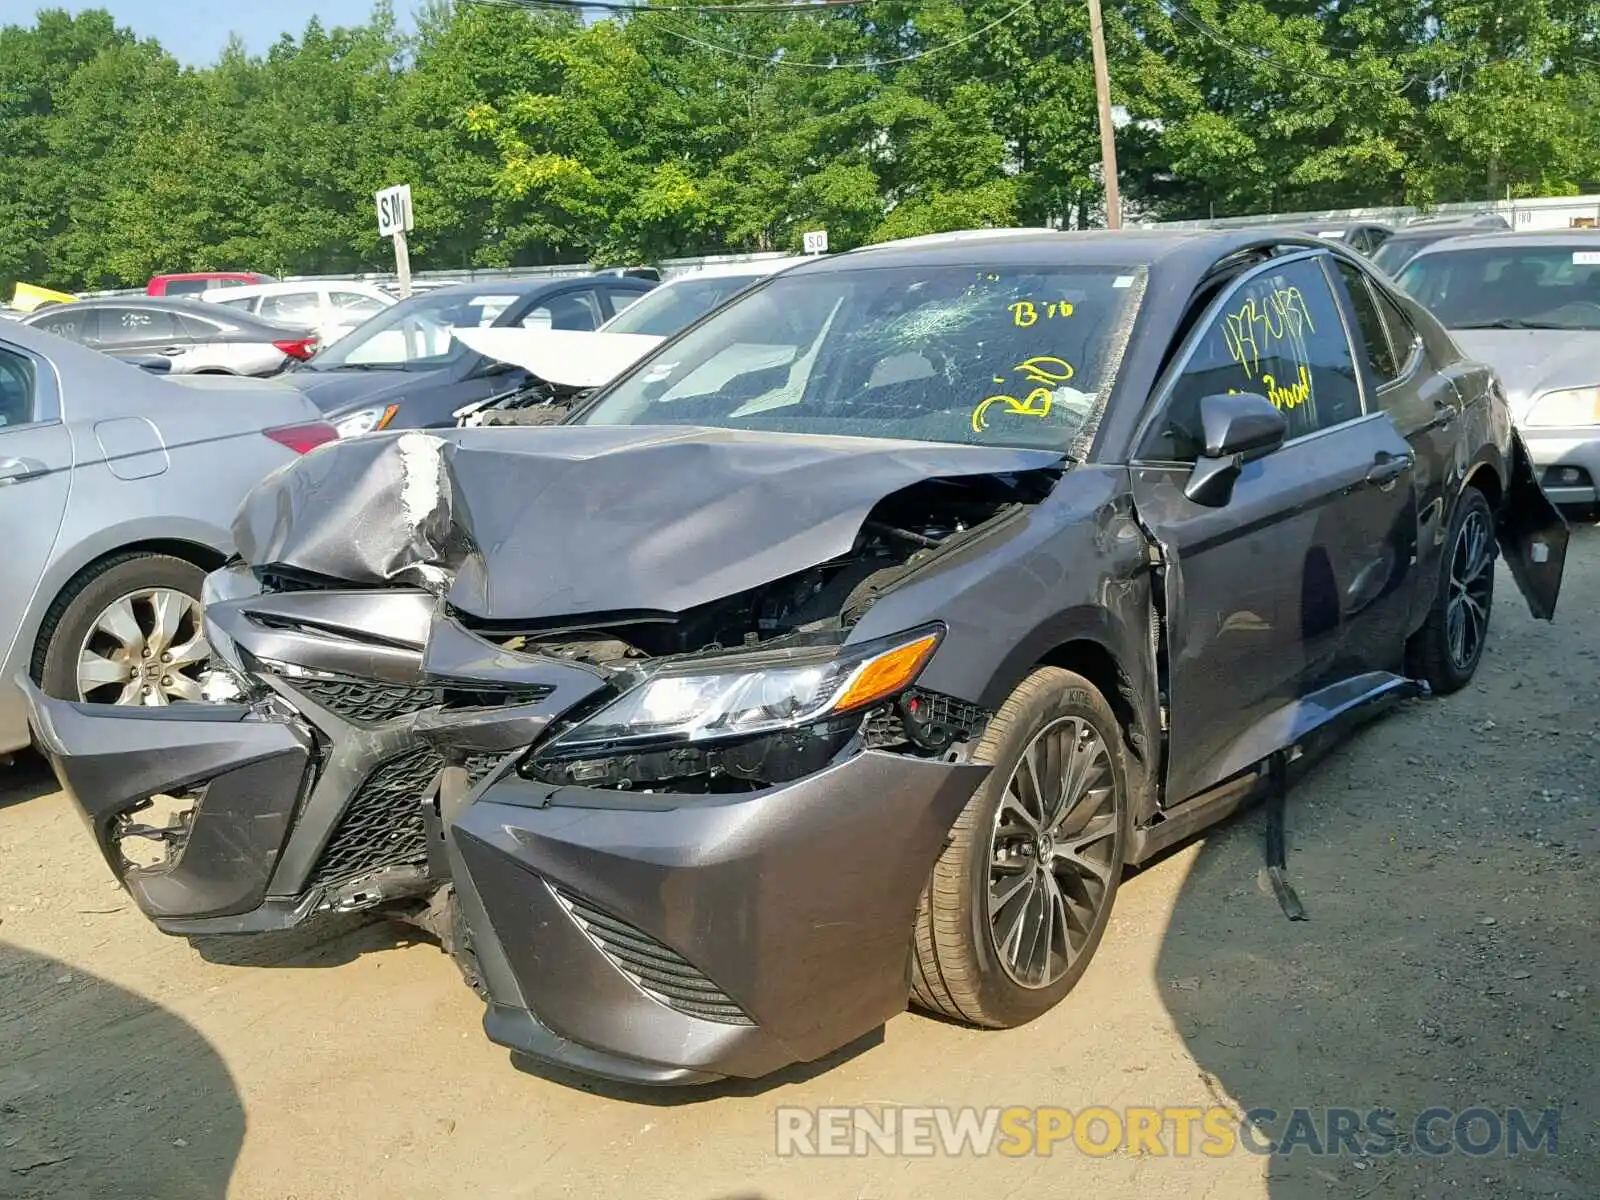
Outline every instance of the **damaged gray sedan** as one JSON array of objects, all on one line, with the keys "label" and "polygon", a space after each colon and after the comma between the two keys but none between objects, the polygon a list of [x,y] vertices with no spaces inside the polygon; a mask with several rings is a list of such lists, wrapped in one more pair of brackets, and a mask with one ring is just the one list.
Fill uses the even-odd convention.
[{"label": "damaged gray sedan", "polygon": [[1348,251],[1292,233],[974,234],[857,251],[781,272],[667,342],[555,426],[376,435],[323,447],[268,477],[235,523],[240,558],[207,580],[208,704],[119,711],[47,698],[26,682],[36,733],[118,877],[159,928],[178,935],[281,930],[334,910],[383,909],[430,926],[487,1001],[487,1035],[528,1055],[613,1079],[660,1084],[758,1076],[833,1052],[914,1003],[977,1026],[1016,1027],[1053,1007],[1083,974],[1105,929],[1122,871],[1213,822],[1397,697],[1465,686],[1484,654],[1500,552],[1536,617],[1554,615],[1567,528],[1538,485],[1490,371],[1464,357],[1436,321]]}]

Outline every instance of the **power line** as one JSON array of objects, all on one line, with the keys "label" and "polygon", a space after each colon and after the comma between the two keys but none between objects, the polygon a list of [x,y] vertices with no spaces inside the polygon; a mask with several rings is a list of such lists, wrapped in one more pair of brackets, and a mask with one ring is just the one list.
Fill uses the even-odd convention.
[{"label": "power line", "polygon": [[[576,11],[591,9],[629,14],[774,12],[799,13],[820,8],[859,6],[874,0],[800,0],[796,2],[765,2],[761,0],[732,4],[693,4],[621,3],[611,0],[468,0],[485,6]],[[756,54],[688,34],[663,23],[657,26],[662,33],[687,43],[732,57],[795,69],[822,70],[873,69],[916,61],[975,40],[1010,20],[1032,4],[1034,0],[1021,0],[1012,9],[977,29],[927,48],[900,56],[828,63],[794,61],[780,55]]]},{"label": "power line", "polygon": [[[1293,66],[1282,61],[1276,56],[1258,48],[1242,46],[1234,42],[1207,22],[1193,15],[1172,0],[1163,0],[1162,7],[1188,24],[1210,39],[1237,56],[1272,67],[1281,72],[1306,78],[1345,86],[1360,85],[1372,86],[1379,81],[1347,75],[1336,76]],[[1410,76],[1395,91],[1404,91],[1418,81],[1418,77]]]},{"label": "power line", "polygon": [[1021,0],[1017,5],[1002,15],[977,29],[942,43],[909,54],[888,58],[878,58],[832,63],[823,63],[792,61],[784,57],[754,54],[687,35],[664,24],[659,26],[662,32],[691,44],[734,57],[797,69],[826,70],[871,69],[913,62],[973,41],[1010,20],[1032,4],[1034,0]]},{"label": "power line", "polygon": [[620,3],[615,0],[467,0],[480,6],[525,9],[542,9],[579,11],[590,10],[628,14],[662,12],[717,13],[767,12],[782,13],[801,13],[818,9],[862,6],[875,0],[792,0],[788,2],[760,2],[717,4]]}]

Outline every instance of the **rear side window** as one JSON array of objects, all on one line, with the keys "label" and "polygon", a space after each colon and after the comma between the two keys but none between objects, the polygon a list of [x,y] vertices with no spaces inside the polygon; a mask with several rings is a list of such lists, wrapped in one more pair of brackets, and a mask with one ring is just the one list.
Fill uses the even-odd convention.
[{"label": "rear side window", "polygon": [[165,283],[164,294],[168,296],[191,295],[201,294],[217,285],[215,281],[204,279],[188,279],[184,280],[170,280]]},{"label": "rear side window", "polygon": [[1362,409],[1355,365],[1333,293],[1317,259],[1303,259],[1260,272],[1234,288],[1197,336],[1191,357],[1175,383],[1164,414],[1140,456],[1149,461],[1194,462],[1203,448],[1199,414],[1201,398],[1212,394],[1255,393],[1266,397],[1286,415],[1291,440],[1360,417]]},{"label": "rear side window", "polygon": [[593,331],[602,321],[597,294],[589,289],[553,297],[530,311],[520,322],[524,328],[538,329]]},{"label": "rear side window", "polygon": [[320,318],[320,301],[316,291],[263,296],[258,311],[261,317],[287,324],[316,324]]},{"label": "rear side window", "polygon": [[364,318],[371,316],[381,311],[386,307],[380,300],[365,294],[344,291],[334,291],[329,294],[331,307],[340,315]]},{"label": "rear side window", "polygon": [[35,371],[33,364],[28,358],[0,347],[0,432],[4,427],[28,424],[34,421]]},{"label": "rear side window", "polygon": [[1337,267],[1346,289],[1365,351],[1365,355],[1379,386],[1394,380],[1400,372],[1390,344],[1388,331],[1363,273],[1350,263],[1339,261]]},{"label": "rear side window", "polygon": [[134,308],[105,308],[100,315],[99,341],[106,346],[124,345],[163,339],[172,339],[181,336],[182,330],[174,314],[165,310]]},{"label": "rear side window", "polygon": [[61,337],[77,342],[84,342],[93,336],[96,310],[67,308],[35,319],[34,326]]}]

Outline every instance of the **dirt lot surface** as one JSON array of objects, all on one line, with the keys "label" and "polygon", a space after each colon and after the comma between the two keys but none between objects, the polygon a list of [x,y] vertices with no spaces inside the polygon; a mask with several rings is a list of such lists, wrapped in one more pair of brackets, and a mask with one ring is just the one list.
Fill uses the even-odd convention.
[{"label": "dirt lot surface", "polygon": [[[683,1093],[621,1093],[518,1069],[480,1034],[480,1006],[439,950],[386,925],[339,924],[308,935],[191,944],[155,933],[115,886],[71,809],[37,761],[21,761],[0,788],[0,1196],[200,1198],[662,1197],[692,1200],[1064,1196],[1248,1199],[1600,1197],[1600,1023],[1597,1014],[1600,878],[1600,530],[1577,530],[1557,624],[1531,622],[1502,571],[1490,654],[1473,689],[1448,700],[1412,703],[1363,732],[1295,790],[1289,811],[1290,871],[1311,919],[1290,924],[1261,883],[1262,812],[1248,813],[1128,880],[1097,962],[1068,1002],[1028,1028],[984,1034],[910,1014],[829,1062],[764,1083]],[[1065,1145],[1048,1157],[778,1158],[774,1109],[788,1105],[1214,1106],[1395,1108],[1401,1129],[1426,1108],[1560,1109],[1557,1154],[1223,1157],[1083,1154]]]}]

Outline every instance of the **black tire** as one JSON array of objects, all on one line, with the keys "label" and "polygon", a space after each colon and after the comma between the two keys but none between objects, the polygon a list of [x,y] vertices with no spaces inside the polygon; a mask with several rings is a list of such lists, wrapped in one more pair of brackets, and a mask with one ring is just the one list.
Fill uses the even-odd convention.
[{"label": "black tire", "polygon": [[72,579],[48,610],[42,624],[33,659],[33,676],[47,696],[78,701],[77,656],[98,617],[120,597],[148,588],[168,588],[199,600],[206,571],[188,560],[162,554],[127,552],[94,563]]},{"label": "black tire", "polygon": [[[1494,515],[1485,494],[1471,486],[1464,489],[1456,505],[1427,619],[1407,646],[1407,668],[1412,677],[1424,680],[1438,696],[1461,690],[1474,676],[1487,643],[1492,614],[1495,558]],[[1474,595],[1482,605],[1482,624],[1471,652],[1463,657],[1452,648],[1450,605],[1455,588],[1453,580],[1463,570],[1462,555],[1466,552],[1469,526],[1486,531],[1488,561],[1481,577],[1474,580]]]},{"label": "black tire", "polygon": [[[974,757],[995,767],[957,819],[919,903],[913,940],[912,997],[915,1004],[932,1012],[978,1026],[1004,1029],[1027,1023],[1053,1007],[1070,992],[1087,967],[1109,920],[1131,834],[1128,765],[1118,722],[1103,695],[1085,678],[1059,668],[1038,668],[1007,699],[975,748]],[[1091,728],[1103,747],[1111,790],[1110,802],[1097,801],[1098,848],[1109,870],[1090,921],[1080,923],[1081,938],[1071,955],[1062,947],[1067,969],[1054,979],[1046,977],[1029,986],[1018,981],[997,942],[989,911],[992,861],[996,858],[997,816],[1025,750],[1046,731],[1070,729],[1079,737],[1084,727]],[[1022,902],[1032,904],[1032,890]]]}]

